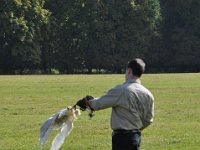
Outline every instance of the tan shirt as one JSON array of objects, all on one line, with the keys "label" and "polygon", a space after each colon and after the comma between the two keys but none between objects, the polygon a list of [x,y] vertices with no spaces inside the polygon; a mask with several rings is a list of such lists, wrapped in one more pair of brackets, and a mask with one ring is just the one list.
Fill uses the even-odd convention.
[{"label": "tan shirt", "polygon": [[153,122],[154,110],[154,98],[150,91],[143,86],[141,84],[139,79],[137,80],[130,80],[124,83],[125,84],[118,85],[112,89],[105,95],[99,98],[96,98],[90,102],[91,106],[94,110],[99,110],[107,108],[112,107],[111,122],[111,127],[113,130],[122,129],[128,130],[139,129],[145,128]]}]

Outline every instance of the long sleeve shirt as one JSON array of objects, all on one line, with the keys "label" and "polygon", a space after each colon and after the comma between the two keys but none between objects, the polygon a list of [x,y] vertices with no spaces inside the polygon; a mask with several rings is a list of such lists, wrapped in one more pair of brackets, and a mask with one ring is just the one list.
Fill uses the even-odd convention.
[{"label": "long sleeve shirt", "polygon": [[111,128],[114,130],[121,129],[130,130],[139,129],[143,129],[150,125],[153,121],[154,111],[154,98],[150,91],[147,89],[142,85],[141,84],[139,79],[135,80],[132,79],[124,83],[125,84],[118,85],[110,90],[107,94],[101,97],[91,100],[91,106],[94,110],[98,110],[105,109],[111,107],[112,107],[111,122]]}]

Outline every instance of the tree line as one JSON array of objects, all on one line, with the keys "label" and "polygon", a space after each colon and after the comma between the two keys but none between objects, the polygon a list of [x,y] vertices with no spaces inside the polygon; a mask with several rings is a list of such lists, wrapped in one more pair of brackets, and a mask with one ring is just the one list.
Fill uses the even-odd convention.
[{"label": "tree line", "polygon": [[51,73],[56,72],[69,74],[74,73],[122,73],[126,66],[128,60],[137,57],[143,58],[147,64],[147,72],[199,72],[200,70],[200,10],[200,0],[138,0],[100,0],[1,0],[0,5],[0,74],[14,74],[33,73],[37,72],[44,73]]}]

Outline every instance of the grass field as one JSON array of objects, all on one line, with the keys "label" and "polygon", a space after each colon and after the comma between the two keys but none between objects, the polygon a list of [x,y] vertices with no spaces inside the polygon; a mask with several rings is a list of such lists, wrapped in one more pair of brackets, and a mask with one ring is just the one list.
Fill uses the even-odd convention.
[{"label": "grass field", "polygon": [[[124,75],[48,75],[35,75],[31,76],[0,76],[0,150],[39,150],[39,129],[41,125],[50,116],[66,106],[75,104],[77,100],[88,94],[97,97],[102,95],[108,90],[117,84],[124,82]],[[144,130],[142,140],[141,150],[200,150],[200,74],[145,74],[142,78],[142,82],[147,88],[151,90],[155,98],[155,117],[154,122],[148,129]],[[88,112],[83,112],[79,119],[75,122],[73,131],[63,145],[62,150],[111,150],[111,142],[110,115],[111,109],[108,109],[96,112],[94,117],[90,120],[87,115]],[[49,149],[51,143],[47,142],[44,148],[45,150]],[[52,139],[56,132],[54,132],[51,138]]]}]

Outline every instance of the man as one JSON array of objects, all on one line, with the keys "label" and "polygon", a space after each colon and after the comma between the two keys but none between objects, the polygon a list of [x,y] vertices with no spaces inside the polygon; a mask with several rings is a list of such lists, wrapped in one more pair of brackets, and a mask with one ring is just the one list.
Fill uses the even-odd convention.
[{"label": "man", "polygon": [[111,127],[113,131],[112,140],[112,150],[139,150],[141,141],[141,131],[151,124],[153,122],[154,110],[154,98],[150,91],[141,85],[140,79],[145,69],[145,64],[142,59],[136,58],[128,63],[126,71],[125,80],[126,82],[120,85],[118,85],[112,89],[105,95],[99,98],[95,98],[88,96],[77,102],[77,105],[84,110],[87,107],[94,111],[112,107],[111,122]]}]

